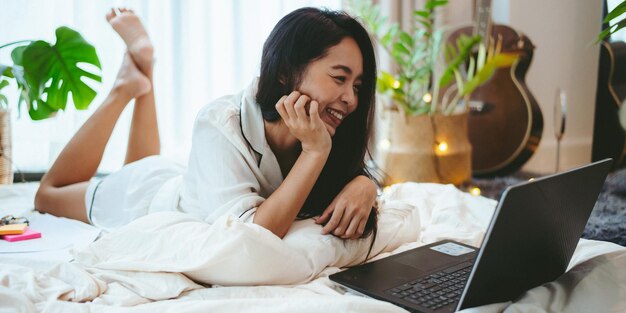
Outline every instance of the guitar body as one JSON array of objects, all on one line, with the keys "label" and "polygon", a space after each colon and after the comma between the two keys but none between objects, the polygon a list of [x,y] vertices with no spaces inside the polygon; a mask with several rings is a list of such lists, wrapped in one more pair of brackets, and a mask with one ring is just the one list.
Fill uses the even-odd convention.
[{"label": "guitar body", "polygon": [[619,122],[618,113],[620,107],[626,96],[626,71],[622,70],[626,67],[626,43],[621,41],[611,42],[603,41],[601,42],[597,89],[592,154],[592,160],[594,161],[610,157],[614,159],[613,167],[618,168],[623,166],[626,153],[626,134]]},{"label": "guitar body", "polygon": [[[534,97],[530,92],[525,83],[525,76],[532,59],[534,47],[528,38],[508,26],[500,25],[492,25],[490,32],[491,38],[500,39],[502,43],[502,52],[518,52],[520,56],[517,62],[511,66],[497,69],[491,79],[472,93],[470,100],[470,112],[468,120],[469,139],[472,145],[472,168],[474,176],[499,176],[509,174],[519,169],[533,154],[536,150],[540,141],[543,129],[543,120],[541,111]],[[474,33],[474,27],[467,27],[455,31],[450,36],[448,42],[455,42],[457,37],[463,34],[470,36]]]}]

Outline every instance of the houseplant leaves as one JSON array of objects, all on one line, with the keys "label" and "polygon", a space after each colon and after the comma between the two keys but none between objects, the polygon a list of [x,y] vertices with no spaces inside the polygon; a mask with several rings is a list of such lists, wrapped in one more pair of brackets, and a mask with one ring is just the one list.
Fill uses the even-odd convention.
[{"label": "houseplant leaves", "polygon": [[618,5],[609,12],[603,21],[603,23],[608,24],[612,24],[601,32],[598,36],[597,41],[598,42],[602,40],[625,27],[626,27],[626,18],[622,17],[623,14],[626,13],[626,1],[622,1]]},{"label": "houseplant leaves", "polygon": [[[8,99],[4,95],[0,93],[0,110],[5,109],[7,106],[8,108]],[[9,85],[9,81],[4,79],[0,79],[0,92],[5,87]]]},{"label": "houseplant leaves", "polygon": [[82,78],[87,78],[101,83],[100,74],[90,72],[82,68],[81,63],[88,63],[101,70],[101,66],[94,47],[85,41],[79,33],[67,27],[61,27],[56,30],[56,42],[53,46],[43,40],[35,41],[26,46],[18,47],[13,50],[11,56],[15,65],[12,72],[22,92],[20,97],[27,101],[30,117],[34,120],[44,119],[60,109],[64,109],[71,92],[74,105],[78,109],[86,109],[97,94]]}]

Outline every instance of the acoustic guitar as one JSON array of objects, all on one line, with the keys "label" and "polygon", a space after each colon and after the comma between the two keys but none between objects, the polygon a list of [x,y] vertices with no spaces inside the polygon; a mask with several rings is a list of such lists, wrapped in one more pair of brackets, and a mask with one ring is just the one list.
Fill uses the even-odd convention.
[{"label": "acoustic guitar", "polygon": [[618,111],[626,96],[626,53],[626,43],[622,41],[602,41],[600,45],[600,53],[599,60],[594,129],[592,152],[592,160],[599,160],[609,157],[614,159],[613,168],[623,167],[626,154],[626,134],[619,121]]},{"label": "acoustic guitar", "polygon": [[529,38],[510,27],[503,25],[491,25],[490,0],[476,0],[476,26],[457,29],[448,38],[448,42],[454,42],[462,34],[470,36],[480,34],[486,47],[492,40],[501,40],[502,52],[515,52],[519,54],[519,60],[511,66],[497,69],[491,79],[473,92],[470,99],[468,123],[469,139],[472,145],[472,170],[474,176],[497,176],[509,174],[519,169],[535,153],[541,138],[543,127],[543,117],[537,102],[524,82],[525,76],[532,59],[534,47]]}]

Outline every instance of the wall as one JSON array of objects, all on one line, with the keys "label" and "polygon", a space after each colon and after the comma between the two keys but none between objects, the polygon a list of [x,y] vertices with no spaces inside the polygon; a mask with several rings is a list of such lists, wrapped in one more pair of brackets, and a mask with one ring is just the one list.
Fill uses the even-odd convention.
[{"label": "wall", "polygon": [[595,43],[595,39],[600,30],[603,0],[493,0],[492,4],[495,22],[509,25],[526,34],[533,42],[536,47],[533,60],[525,81],[541,107],[544,119],[544,127],[542,139],[538,149],[523,169],[531,172],[550,173],[555,170],[556,156],[556,140],[554,136],[553,117],[553,108],[557,87],[567,92],[568,108],[565,134],[561,143],[560,170],[570,168],[590,162],[591,156],[599,47]]}]

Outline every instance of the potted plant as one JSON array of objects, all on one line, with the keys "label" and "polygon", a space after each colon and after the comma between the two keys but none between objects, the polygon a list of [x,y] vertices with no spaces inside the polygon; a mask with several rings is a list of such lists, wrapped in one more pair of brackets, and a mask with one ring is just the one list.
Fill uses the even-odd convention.
[{"label": "potted plant", "polygon": [[601,32],[598,36],[598,42],[607,38],[611,36],[611,35],[625,27],[626,27],[626,16],[623,14],[626,13],[626,0],[622,0],[609,12],[603,21],[603,23],[610,26],[601,31]]},{"label": "potted plant", "polygon": [[[623,0],[616,5],[607,15],[603,21],[604,25],[610,25],[606,28],[598,35],[597,42],[600,42],[608,38],[616,32],[626,27],[626,16],[623,14],[626,13],[626,0]],[[619,120],[620,124],[625,131],[626,129],[626,106],[623,104],[626,104],[626,99],[619,108],[618,115],[619,113]]]},{"label": "potted plant", "polygon": [[52,116],[59,110],[64,110],[69,99],[70,92],[75,107],[82,110],[86,109],[96,96],[96,92],[84,82],[84,77],[101,83],[101,75],[85,69],[82,63],[86,63],[101,69],[100,63],[94,47],[85,41],[79,33],[67,27],[59,27],[56,31],[56,41],[54,45],[42,40],[27,40],[8,43],[0,46],[0,50],[12,46],[11,57],[13,65],[6,65],[0,64],[0,184],[11,183],[13,178],[11,159],[10,114],[8,99],[2,92],[14,81],[20,94],[18,102],[18,112],[22,103],[26,103],[30,118],[34,120],[41,120]]},{"label": "potted plant", "polygon": [[395,63],[397,70],[396,74],[381,70],[377,83],[379,94],[390,101],[386,114],[389,123],[387,139],[377,146],[383,153],[381,163],[383,171],[387,174],[386,185],[406,181],[422,181],[460,184],[471,178],[471,146],[467,138],[467,115],[469,108],[469,97],[475,89],[486,82],[498,67],[509,66],[517,60],[517,55],[500,52],[500,44],[496,42],[485,47],[480,36],[459,36],[454,43],[446,43],[444,39],[444,29],[434,25],[436,9],[446,6],[448,0],[427,0],[423,9],[412,12],[414,24],[410,30],[402,30],[397,23],[389,23],[387,18],[381,14],[380,7],[368,1],[350,1],[349,7],[362,21]]}]

